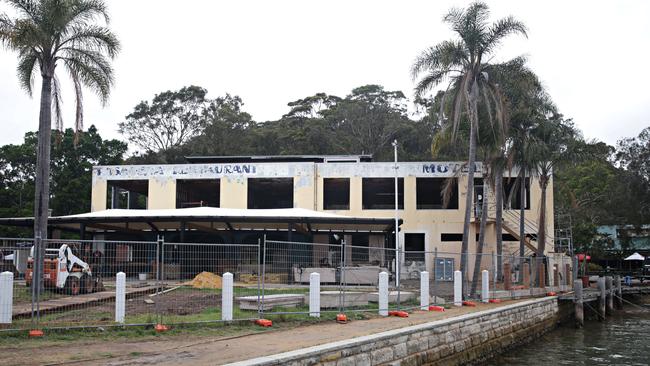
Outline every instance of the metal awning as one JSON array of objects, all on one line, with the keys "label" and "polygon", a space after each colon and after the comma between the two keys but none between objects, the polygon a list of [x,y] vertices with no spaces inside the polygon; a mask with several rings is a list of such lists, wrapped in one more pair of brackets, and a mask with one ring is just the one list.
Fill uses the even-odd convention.
[{"label": "metal awning", "polygon": [[[51,229],[72,230],[84,230],[88,232],[149,232],[191,230],[210,232],[215,231],[246,230],[287,230],[290,224],[295,230],[307,232],[368,232],[389,233],[394,231],[394,218],[368,218],[347,216],[299,208],[277,209],[239,209],[204,207],[195,208],[137,210],[113,209],[66,216],[50,217],[47,224]],[[0,225],[29,227],[33,225],[34,217],[0,218]]]}]

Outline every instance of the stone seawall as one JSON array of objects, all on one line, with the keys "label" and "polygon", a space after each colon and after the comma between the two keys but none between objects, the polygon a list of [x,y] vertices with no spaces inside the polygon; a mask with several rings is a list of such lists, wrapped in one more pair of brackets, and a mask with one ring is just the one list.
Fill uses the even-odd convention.
[{"label": "stone seawall", "polygon": [[477,363],[488,359],[512,347],[529,342],[533,339],[554,328],[559,318],[558,302],[556,297],[529,300],[492,309],[361,337],[326,344],[295,351],[248,360],[232,364],[237,366],[250,365],[325,365],[329,366],[350,365],[460,365]]}]

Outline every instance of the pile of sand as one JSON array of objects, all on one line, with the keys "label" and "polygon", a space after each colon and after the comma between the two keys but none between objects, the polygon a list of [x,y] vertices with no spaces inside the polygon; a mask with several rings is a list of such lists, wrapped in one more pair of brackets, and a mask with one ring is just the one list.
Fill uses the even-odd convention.
[{"label": "pile of sand", "polygon": [[195,288],[204,289],[222,289],[222,277],[216,274],[207,271],[203,271],[194,277],[195,278],[186,284]]}]

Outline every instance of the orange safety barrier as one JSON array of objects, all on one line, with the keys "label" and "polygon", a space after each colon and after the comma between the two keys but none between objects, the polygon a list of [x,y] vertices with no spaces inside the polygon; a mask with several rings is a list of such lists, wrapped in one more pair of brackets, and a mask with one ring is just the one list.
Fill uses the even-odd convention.
[{"label": "orange safety barrier", "polygon": [[405,311],[389,311],[388,314],[390,316],[403,317],[407,317],[410,315]]},{"label": "orange safety barrier", "polygon": [[443,312],[445,311],[445,308],[441,306],[429,306],[428,310],[430,311]]},{"label": "orange safety barrier", "polygon": [[257,319],[256,321],[255,319],[255,324],[264,327],[271,327],[273,323],[272,322],[271,320],[265,319]]},{"label": "orange safety barrier", "polygon": [[463,301],[462,304],[464,306],[475,307],[476,305],[477,304],[471,301]]},{"label": "orange safety barrier", "polygon": [[501,300],[499,299],[489,299],[488,302],[491,303],[501,303]]},{"label": "orange safety barrier", "polygon": [[160,333],[168,331],[170,328],[168,326],[161,324],[156,324],[155,327],[155,331],[158,333]]},{"label": "orange safety barrier", "polygon": [[28,334],[29,337],[40,337],[44,336],[44,332],[41,330],[30,330]]},{"label": "orange safety barrier", "polygon": [[348,321],[348,319],[346,315],[344,314],[337,314],[336,319],[337,322],[340,323],[347,323]]},{"label": "orange safety barrier", "polygon": [[547,296],[556,296],[557,294],[556,292],[552,291],[548,292],[547,291]]}]

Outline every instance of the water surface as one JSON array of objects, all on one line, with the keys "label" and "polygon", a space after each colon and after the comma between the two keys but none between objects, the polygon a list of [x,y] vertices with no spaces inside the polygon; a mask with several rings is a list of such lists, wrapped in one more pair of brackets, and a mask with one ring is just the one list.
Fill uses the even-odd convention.
[{"label": "water surface", "polygon": [[646,303],[645,310],[626,304],[624,310],[616,312],[605,321],[587,320],[583,329],[576,329],[571,325],[562,326],[529,344],[515,349],[488,362],[489,365],[650,365],[650,298],[641,299],[637,298],[634,302],[641,303]]}]

